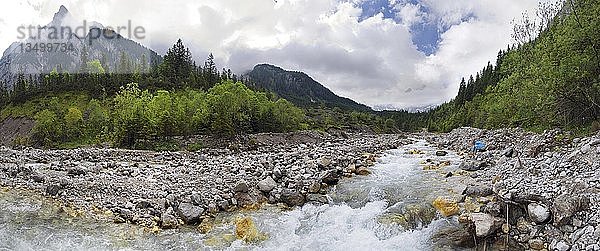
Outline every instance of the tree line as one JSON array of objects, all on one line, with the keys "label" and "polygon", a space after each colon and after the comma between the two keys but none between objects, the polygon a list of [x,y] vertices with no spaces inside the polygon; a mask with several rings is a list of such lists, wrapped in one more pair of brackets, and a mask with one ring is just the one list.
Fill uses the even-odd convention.
[{"label": "tree line", "polygon": [[177,136],[188,136],[196,134],[210,134],[228,136],[243,133],[274,132],[284,132],[306,128],[304,112],[287,101],[272,94],[255,91],[245,86],[231,70],[217,70],[212,53],[201,67],[196,65],[189,50],[180,39],[167,52],[160,64],[150,65],[149,71],[137,70],[143,68],[130,60],[124,59],[120,67],[127,67],[134,70],[129,73],[107,73],[100,61],[96,59],[88,61],[84,73],[70,74],[56,69],[48,74],[40,75],[29,75],[19,74],[13,88],[9,89],[4,82],[0,91],[3,107],[9,107],[12,112],[31,108],[31,112],[36,122],[33,132],[32,143],[49,147],[59,146],[67,143],[78,144],[91,144],[105,142],[111,142],[121,147],[136,148],[145,141],[165,141]]},{"label": "tree line", "polygon": [[600,15],[600,2],[592,0],[568,0],[555,4],[541,4],[537,12],[537,19],[530,18],[525,15],[522,21],[515,24],[513,38],[516,42],[506,50],[499,53],[495,66],[489,64],[474,77],[461,81],[457,97],[425,114],[415,115],[419,118],[417,123],[434,131],[447,131],[462,126],[471,126],[483,128],[520,127],[535,130],[542,130],[557,127],[578,130],[589,128],[596,130],[600,128]]},{"label": "tree line", "polygon": [[60,64],[48,74],[30,74],[18,73],[10,88],[7,82],[0,81],[0,107],[12,103],[21,103],[36,97],[75,91],[89,93],[94,98],[105,98],[115,95],[125,83],[138,83],[140,88],[151,91],[164,90],[177,90],[185,88],[192,88],[206,91],[218,83],[229,80],[236,82],[241,79],[229,69],[218,70],[214,61],[214,57],[211,53],[202,66],[197,66],[188,48],[187,49],[180,38],[167,52],[161,61],[144,59],[136,60],[130,59],[125,52],[121,52],[119,63],[114,71],[110,72],[106,69],[106,64],[99,59],[89,60],[84,49],[81,58],[82,69],[76,73],[63,72]]},{"label": "tree line", "polygon": [[138,84],[132,83],[125,86],[112,98],[102,100],[92,99],[80,106],[61,105],[56,97],[50,100],[44,109],[35,114],[36,125],[33,130],[33,141],[50,148],[66,142],[74,142],[84,144],[111,142],[121,147],[138,148],[138,143],[146,141],[164,141],[176,136],[188,136],[198,134],[212,134],[224,136],[230,136],[241,133],[284,132],[301,129],[304,118],[304,112],[283,99],[273,100],[264,93],[252,91],[240,82],[225,81],[205,91],[190,88],[172,92],[161,90],[154,93],[140,89]]}]

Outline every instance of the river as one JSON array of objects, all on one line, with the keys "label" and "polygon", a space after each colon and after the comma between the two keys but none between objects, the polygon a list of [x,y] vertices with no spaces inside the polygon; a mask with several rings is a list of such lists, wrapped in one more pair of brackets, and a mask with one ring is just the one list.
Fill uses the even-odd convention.
[{"label": "river", "polygon": [[[78,217],[69,217],[48,199],[12,189],[6,189],[0,193],[0,250],[206,250],[345,250],[432,250],[437,244],[431,240],[436,231],[449,223],[445,219],[441,219],[431,206],[431,201],[437,196],[459,191],[459,177],[444,178],[444,171],[456,169],[461,159],[454,153],[450,152],[445,156],[435,156],[436,149],[421,141],[385,152],[378,160],[371,175],[342,180],[328,196],[330,203],[325,205],[307,205],[289,211],[272,205],[256,210],[221,214],[212,222],[211,230],[204,234],[191,227],[186,227],[175,230],[164,230],[159,233],[152,233],[134,225],[113,223]],[[251,219],[263,241],[246,242],[235,238],[235,222],[240,219]],[[423,171],[428,159],[434,163],[449,161],[450,165],[442,171]]]}]

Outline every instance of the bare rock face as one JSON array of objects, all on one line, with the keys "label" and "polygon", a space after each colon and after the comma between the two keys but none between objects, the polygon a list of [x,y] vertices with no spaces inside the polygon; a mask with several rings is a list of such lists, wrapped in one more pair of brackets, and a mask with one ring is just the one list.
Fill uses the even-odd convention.
[{"label": "bare rock face", "polygon": [[337,172],[336,170],[326,170],[321,173],[319,177],[323,183],[325,183],[329,185],[334,185],[338,183],[341,177]]}]

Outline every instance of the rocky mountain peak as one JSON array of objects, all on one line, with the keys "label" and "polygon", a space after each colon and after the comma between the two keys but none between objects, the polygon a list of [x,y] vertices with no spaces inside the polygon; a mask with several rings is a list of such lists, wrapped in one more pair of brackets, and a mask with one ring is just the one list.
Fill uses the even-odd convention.
[{"label": "rocky mountain peak", "polygon": [[70,13],[64,5],[61,5],[58,12],[54,15],[52,23],[57,24],[58,24],[62,23],[64,19],[70,15]]}]

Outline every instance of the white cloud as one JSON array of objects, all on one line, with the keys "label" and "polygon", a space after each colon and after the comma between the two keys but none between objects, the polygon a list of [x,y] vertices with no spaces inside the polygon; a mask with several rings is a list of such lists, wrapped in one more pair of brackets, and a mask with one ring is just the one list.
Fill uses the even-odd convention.
[{"label": "white cloud", "polygon": [[[78,0],[53,1],[49,0],[6,1],[0,11],[0,47],[7,47],[17,36],[15,27],[21,24],[47,24],[62,3],[75,15],[109,25],[124,25],[128,20],[147,29],[147,39],[140,42],[162,53],[181,36],[198,61],[203,61],[209,52],[213,52],[219,65],[232,68],[239,73],[259,63],[271,63],[292,70],[303,71],[339,94],[369,105],[392,104],[402,107],[443,102],[455,95],[460,77],[475,73],[489,61],[493,61],[499,49],[506,47],[510,40],[510,21],[524,10],[535,8],[536,1],[506,0],[421,0],[418,5],[403,0],[389,0],[390,6],[394,6],[400,21],[386,18],[381,14],[362,20],[360,3],[369,0],[276,0],[241,1],[237,0],[158,1]],[[411,40],[410,25],[424,21],[437,21],[441,27],[449,28],[441,37],[440,49],[430,57],[420,52]],[[423,13],[421,7],[427,7],[430,13]]]},{"label": "white cloud", "polygon": [[400,4],[394,5],[394,9],[397,10],[396,16],[401,20],[403,24],[409,27],[416,24],[423,22],[426,18],[427,14],[421,11],[421,5],[419,4],[405,3],[407,4]]}]

